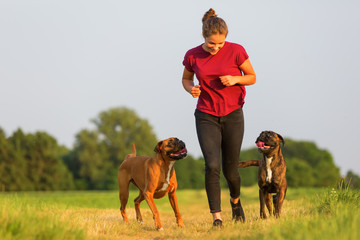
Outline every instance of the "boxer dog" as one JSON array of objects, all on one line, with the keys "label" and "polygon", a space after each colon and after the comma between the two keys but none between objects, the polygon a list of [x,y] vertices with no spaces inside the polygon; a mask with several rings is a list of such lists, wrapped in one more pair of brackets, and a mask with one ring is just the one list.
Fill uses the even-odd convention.
[{"label": "boxer dog", "polygon": [[154,198],[156,199],[161,198],[168,194],[170,203],[175,213],[176,220],[179,227],[185,227],[179,211],[176,194],[177,182],[174,167],[173,169],[174,164],[177,160],[185,158],[187,155],[187,150],[184,142],[176,138],[171,138],[158,142],[154,149],[155,155],[151,157],[145,156],[136,156],[136,149],[134,143],[132,147],[132,153],[127,155],[120,167],[118,173],[119,195],[121,205],[120,208],[121,214],[125,222],[129,222],[125,210],[129,195],[129,185],[131,181],[140,191],[139,196],[134,200],[136,213],[136,220],[141,223],[143,222],[140,210],[140,203],[145,199],[151,209],[157,230],[163,230],[163,229],[159,214],[154,202]]},{"label": "boxer dog", "polygon": [[[285,142],[282,136],[272,131],[263,131],[255,142],[259,151],[263,156],[262,160],[258,160],[240,161],[238,165],[241,168],[252,166],[259,166],[258,173],[259,198],[260,200],[260,218],[267,218],[265,211],[265,204],[270,215],[274,214],[277,219],[280,215],[287,188],[286,173],[286,164],[281,151],[281,142],[284,146]],[[272,211],[271,196],[273,198],[274,212]],[[272,196],[272,192],[276,194]]]}]

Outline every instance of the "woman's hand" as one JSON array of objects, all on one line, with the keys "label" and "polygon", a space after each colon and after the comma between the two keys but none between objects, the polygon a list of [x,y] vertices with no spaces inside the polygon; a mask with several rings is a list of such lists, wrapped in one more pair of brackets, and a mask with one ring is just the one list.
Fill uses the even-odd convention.
[{"label": "woman's hand", "polygon": [[226,76],[221,76],[219,77],[221,81],[224,86],[232,86],[238,83],[238,79],[230,75],[224,75]]},{"label": "woman's hand", "polygon": [[256,83],[256,75],[248,58],[240,67],[240,70],[245,74],[242,76],[232,76],[230,75],[220,76],[220,79],[223,85],[226,86],[232,86],[236,84],[245,85],[251,85]]},{"label": "woman's hand", "polygon": [[200,85],[198,85],[194,86],[194,73],[189,71],[184,68],[183,76],[182,81],[183,86],[185,90],[193,96],[193,98],[195,98],[199,97],[201,92]]},{"label": "woman's hand", "polygon": [[199,97],[201,92],[200,85],[195,85],[197,86],[193,86],[190,92],[190,94],[194,97],[192,98],[196,98]]}]

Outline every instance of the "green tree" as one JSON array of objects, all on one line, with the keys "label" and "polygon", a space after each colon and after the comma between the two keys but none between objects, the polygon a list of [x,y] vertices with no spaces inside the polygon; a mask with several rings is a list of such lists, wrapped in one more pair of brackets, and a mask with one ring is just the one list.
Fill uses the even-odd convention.
[{"label": "green tree", "polygon": [[[9,191],[21,190],[25,190],[29,191],[35,190],[35,184],[29,178],[29,170],[28,161],[26,158],[26,151],[27,153],[25,135],[21,129],[19,129],[13,133],[13,135],[6,140],[7,147],[10,151],[10,157],[8,154],[8,160],[7,164],[8,172],[8,176],[11,180],[10,184],[14,187],[10,187]],[[18,183],[17,177],[21,179],[21,183]]]},{"label": "green tree", "polygon": [[360,189],[360,176],[351,171],[348,171],[345,178],[346,180],[349,184],[351,188]]},{"label": "green tree", "polygon": [[203,189],[205,185],[205,180],[204,161],[202,158],[198,159],[194,159],[191,155],[189,155],[184,159],[182,159],[176,162],[174,166],[176,173],[178,185],[179,190],[180,189]]},{"label": "green tree", "polygon": [[101,112],[98,117],[91,121],[96,125],[97,131],[103,140],[103,142],[107,147],[109,154],[109,160],[118,166],[123,160],[126,154],[130,153],[132,148],[132,144],[136,142],[136,148],[139,155],[151,155],[154,153],[154,149],[157,143],[157,139],[152,127],[147,120],[141,118],[132,110],[125,107],[118,108],[112,108],[106,111]]},{"label": "green tree", "polygon": [[95,131],[83,130],[76,135],[76,140],[74,150],[70,158],[71,161],[67,161],[70,170],[74,173],[74,177],[77,179],[75,183],[79,189],[102,189],[107,188],[105,178],[106,180],[108,173],[112,170],[113,164],[108,160],[108,154],[107,150],[104,145],[99,138],[99,134]]},{"label": "green tree", "polygon": [[12,144],[9,143],[7,139],[4,131],[0,128],[0,184],[1,190],[10,191],[29,190],[33,189],[33,185],[28,181],[26,174],[26,169],[27,169],[25,160],[21,155],[16,152]]},{"label": "green tree", "polygon": [[65,190],[73,188],[73,179],[72,175],[67,168],[61,159],[61,155],[65,148],[59,146],[55,138],[44,132],[39,131],[34,134],[28,134],[27,137],[28,152],[26,156],[29,162],[28,167],[31,171],[30,170],[29,178],[34,180],[33,181],[36,185],[36,190]]},{"label": "green tree", "polygon": [[[328,186],[335,185],[341,177],[339,168],[335,164],[332,155],[328,151],[323,149],[319,149],[315,143],[306,141],[296,141],[289,139],[285,139],[286,144],[283,149],[283,153],[286,161],[290,164],[290,170],[292,167],[293,161],[300,162],[298,161],[303,161],[309,165],[312,171],[303,164],[301,165],[306,168],[302,171],[294,173],[298,175],[297,178],[303,178],[305,179],[309,177],[309,171],[311,172],[313,177],[308,180],[314,182],[312,186],[319,187],[324,187]],[[296,165],[299,167],[299,164]]]},{"label": "green tree", "polygon": [[117,189],[117,172],[120,165],[127,154],[131,153],[132,149],[132,144],[136,143],[137,155],[153,155],[157,140],[155,135],[148,121],[140,118],[134,111],[124,107],[119,108],[113,108],[102,112],[94,119],[90,121],[95,124],[96,129],[92,130],[83,130],[77,134],[74,149],[64,160],[73,173],[78,187],[82,188],[99,189]]},{"label": "green tree", "polygon": [[292,158],[288,158],[286,159],[287,165],[287,173],[286,173],[288,185],[294,187],[310,187],[315,186],[316,181],[313,169],[307,162],[301,159],[294,157]]},{"label": "green tree", "polygon": [[8,191],[33,190],[63,190],[73,188],[73,181],[72,176],[60,158],[62,153],[66,152],[66,148],[58,146],[56,140],[49,135],[43,132],[37,132],[34,134],[24,134],[20,128],[10,137],[7,139],[3,131],[0,131],[0,180],[2,188]]}]

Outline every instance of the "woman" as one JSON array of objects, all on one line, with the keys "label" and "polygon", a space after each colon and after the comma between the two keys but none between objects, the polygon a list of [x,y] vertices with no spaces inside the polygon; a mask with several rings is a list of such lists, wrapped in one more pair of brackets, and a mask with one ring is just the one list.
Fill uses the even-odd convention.
[{"label": "woman", "polygon": [[[204,43],[188,51],[183,60],[184,69],[182,83],[185,90],[191,94],[194,98],[198,98],[197,109],[195,110],[196,128],[199,142],[205,161],[205,184],[209,205],[213,218],[213,226],[222,227],[220,192],[220,177],[221,165],[230,190],[230,201],[232,209],[232,216],[235,221],[245,221],[245,217],[240,200],[240,178],[237,165],[239,159],[244,129],[243,107],[246,90],[244,86],[255,84],[256,76],[245,50],[241,45],[225,41],[228,33],[228,29],[225,21],[217,16],[212,8],[204,16],[202,20],[203,24],[202,31]],[[194,74],[199,81],[199,85],[194,85]]]}]

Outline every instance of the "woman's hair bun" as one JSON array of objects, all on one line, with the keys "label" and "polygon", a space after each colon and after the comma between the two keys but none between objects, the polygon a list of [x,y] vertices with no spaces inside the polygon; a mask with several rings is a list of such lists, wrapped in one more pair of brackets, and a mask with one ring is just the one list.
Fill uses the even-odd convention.
[{"label": "woman's hair bun", "polygon": [[204,14],[204,15],[202,19],[202,23],[203,22],[213,17],[217,17],[216,13],[215,15],[215,10],[211,8]]},{"label": "woman's hair bun", "polygon": [[203,23],[202,30],[203,35],[205,38],[210,36],[214,34],[224,34],[226,37],[228,33],[228,29],[225,21],[221,18],[217,17],[214,10],[211,7],[205,14],[203,17],[202,22]]}]

